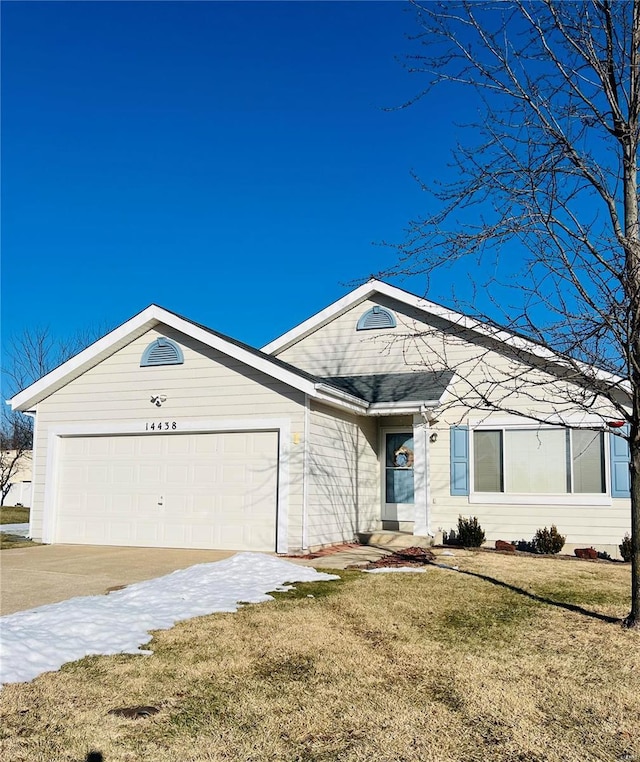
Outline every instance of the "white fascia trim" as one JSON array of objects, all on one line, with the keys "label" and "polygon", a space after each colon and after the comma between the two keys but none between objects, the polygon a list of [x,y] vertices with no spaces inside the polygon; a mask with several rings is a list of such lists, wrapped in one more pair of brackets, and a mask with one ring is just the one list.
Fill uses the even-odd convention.
[{"label": "white fascia trim", "polygon": [[409,402],[375,403],[371,403],[368,408],[367,415],[375,416],[405,414],[412,414],[421,413],[434,408],[439,404],[439,400],[433,400],[431,401]]},{"label": "white fascia trim", "polygon": [[147,324],[150,330],[158,321],[155,312],[162,309],[152,305],[80,352],[7,401],[13,409],[23,411],[47,395],[47,390],[66,377],[84,366],[90,367],[91,361],[102,352],[107,350],[119,341],[127,338],[131,333]]},{"label": "white fascia trim", "polygon": [[262,348],[263,352],[273,354],[283,350],[307,333],[317,329],[322,325],[348,309],[355,304],[366,299],[372,294],[379,290],[378,286],[384,285],[377,281],[369,281],[306,320],[289,331],[273,340]]},{"label": "white fascia trim", "polygon": [[[194,418],[180,421],[180,429],[174,433],[170,431],[163,432],[162,436],[174,436],[183,433],[217,433],[241,431],[274,431],[278,433],[278,484],[276,542],[276,552],[281,555],[289,552],[288,543],[290,478],[291,422],[286,418],[273,418],[206,420]],[[57,481],[59,469],[60,438],[75,436],[133,435],[158,436],[157,432],[144,431],[144,421],[137,421],[114,424],[109,422],[80,424],[71,423],[50,428],[48,434],[46,483],[43,513],[43,530],[42,539],[44,543],[51,543],[55,541]]]},{"label": "white fascia trim", "polygon": [[343,391],[322,383],[318,383],[314,385],[315,394],[313,396],[317,399],[331,405],[351,410],[361,414],[365,414],[371,405],[355,396]]},{"label": "white fascia trim", "polygon": [[261,351],[274,354],[287,348],[307,333],[311,332],[357,303],[363,301],[374,293],[378,293],[467,329],[534,356],[577,371],[609,384],[618,385],[626,392],[630,391],[629,384],[623,378],[578,361],[570,362],[550,350],[527,339],[515,335],[503,329],[494,327],[380,281],[371,280],[336,302],[263,347]]},{"label": "white fascia trim", "polygon": [[305,393],[315,397],[328,394],[338,406],[354,409],[354,405],[360,409],[366,409],[366,403],[362,403],[358,398],[318,384],[280,366],[214,334],[155,305],[151,305],[140,313],[57,368],[8,401],[14,410],[25,409],[46,396],[49,389],[83,368],[88,369],[95,357],[142,328],[148,330],[159,324],[164,324],[263,373]]}]

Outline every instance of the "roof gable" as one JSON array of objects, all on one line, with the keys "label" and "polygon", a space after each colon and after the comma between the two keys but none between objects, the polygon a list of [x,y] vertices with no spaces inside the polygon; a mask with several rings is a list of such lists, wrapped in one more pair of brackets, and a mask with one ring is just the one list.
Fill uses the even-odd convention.
[{"label": "roof gable", "polygon": [[277,358],[189,320],[177,314],[156,305],[151,305],[8,400],[14,410],[28,411],[40,402],[126,345],[151,329],[161,325],[166,325],[192,338],[313,397],[338,406],[361,412],[366,412],[367,402],[323,379],[317,378]]},{"label": "roof gable", "polygon": [[478,320],[376,279],[372,279],[261,348],[263,352],[276,355],[287,349],[364,301],[376,296],[384,296],[421,312],[426,316],[434,317],[447,322],[454,328],[462,328],[475,334],[482,339],[491,341],[521,355],[523,360],[529,355],[532,366],[544,362],[549,372],[565,370],[580,374],[588,381],[597,381],[605,386],[619,385],[623,391],[626,387],[625,380],[599,368],[565,357],[534,341],[500,326]]}]

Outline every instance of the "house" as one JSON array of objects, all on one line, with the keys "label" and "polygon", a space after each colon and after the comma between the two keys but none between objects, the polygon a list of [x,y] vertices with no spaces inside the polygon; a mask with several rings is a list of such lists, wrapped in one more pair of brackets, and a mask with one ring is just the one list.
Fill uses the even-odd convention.
[{"label": "house", "polygon": [[21,506],[30,507],[31,503],[32,477],[32,452],[28,450],[21,451],[11,450],[3,450],[0,456],[2,467],[7,469],[4,474],[10,474],[8,485],[8,491],[3,500],[3,505],[10,506]]},{"label": "house", "polygon": [[[353,539],[357,534],[386,527],[433,537],[455,526],[459,515],[477,516],[489,540],[531,538],[537,528],[556,524],[571,546],[593,546],[612,553],[630,526],[629,473],[627,443],[609,427],[620,415],[610,403],[596,395],[572,364],[524,338],[473,320],[388,284],[371,280],[259,350],[153,304],[8,401],[14,409],[35,414],[34,479],[30,534],[42,542],[198,548],[225,548],[290,553]],[[614,383],[605,373],[595,375],[599,384]]]}]

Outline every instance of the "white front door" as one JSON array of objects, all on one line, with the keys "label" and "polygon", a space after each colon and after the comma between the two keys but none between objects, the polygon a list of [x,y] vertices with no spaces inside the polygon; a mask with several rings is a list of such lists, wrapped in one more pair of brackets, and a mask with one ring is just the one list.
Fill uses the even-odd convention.
[{"label": "white front door", "polygon": [[383,450],[384,464],[382,521],[413,522],[415,517],[414,480],[414,440],[412,431],[401,431],[397,430],[383,432]]}]

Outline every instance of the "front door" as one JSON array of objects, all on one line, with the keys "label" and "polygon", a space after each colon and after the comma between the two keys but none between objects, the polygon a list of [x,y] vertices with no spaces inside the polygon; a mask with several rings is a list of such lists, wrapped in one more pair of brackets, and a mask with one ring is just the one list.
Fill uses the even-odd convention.
[{"label": "front door", "polygon": [[387,432],[383,433],[384,441],[384,451],[385,461],[383,490],[384,496],[382,516],[382,521],[414,521],[414,447],[413,432]]}]

